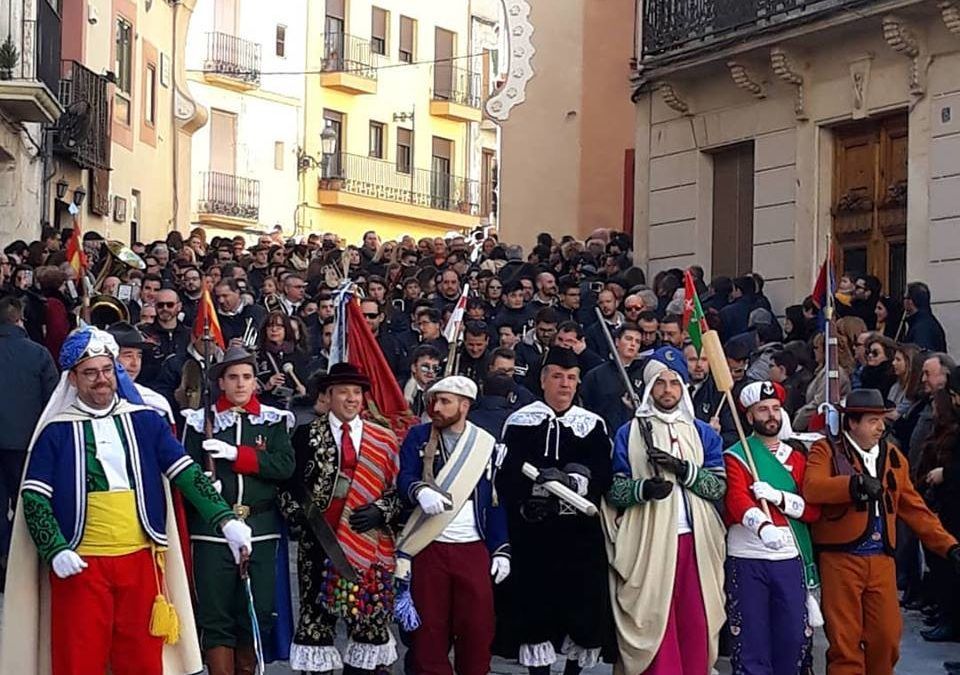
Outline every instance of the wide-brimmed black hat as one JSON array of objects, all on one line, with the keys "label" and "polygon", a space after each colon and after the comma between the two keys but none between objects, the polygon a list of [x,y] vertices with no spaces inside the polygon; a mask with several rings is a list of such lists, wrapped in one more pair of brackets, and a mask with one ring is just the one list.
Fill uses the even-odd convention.
[{"label": "wide-brimmed black hat", "polygon": [[208,375],[211,381],[216,382],[230,366],[241,364],[247,364],[252,366],[255,373],[257,366],[255,356],[242,347],[238,346],[230,346],[224,353],[222,359],[217,363],[210,367]]},{"label": "wide-brimmed black hat", "polygon": [[842,404],[837,405],[837,409],[842,413],[869,413],[884,414],[890,412],[895,409],[895,406],[885,399],[879,390],[870,388],[864,388],[851,390]]},{"label": "wide-brimmed black hat", "polygon": [[151,350],[155,346],[145,340],[142,334],[136,327],[125,321],[120,321],[112,324],[107,328],[107,332],[112,335],[120,348],[132,348],[144,350]]},{"label": "wide-brimmed black hat", "polygon": [[364,374],[354,365],[346,362],[333,364],[327,374],[319,379],[318,385],[320,391],[326,391],[331,387],[337,385],[354,385],[359,386],[365,391],[370,390],[370,379]]}]

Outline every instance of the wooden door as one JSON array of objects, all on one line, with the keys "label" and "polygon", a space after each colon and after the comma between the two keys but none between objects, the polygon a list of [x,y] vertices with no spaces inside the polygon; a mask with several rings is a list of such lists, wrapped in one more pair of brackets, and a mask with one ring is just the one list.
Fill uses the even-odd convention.
[{"label": "wooden door", "polygon": [[839,127],[835,131],[835,157],[832,212],[838,271],[873,275],[879,278],[886,293],[897,296],[904,292],[906,283],[906,223],[908,130],[906,113]]},{"label": "wooden door", "polygon": [[210,170],[216,172],[229,175],[236,175],[236,127],[237,117],[234,113],[213,109],[210,118],[211,123],[210,130]]},{"label": "wooden door", "polygon": [[454,51],[454,33],[441,28],[435,28],[434,97],[438,99],[448,100],[452,98],[453,88],[453,63],[452,59]]},{"label": "wooden door", "polygon": [[749,273],[753,268],[754,152],[753,141],[726,148],[713,154],[713,211],[711,276],[725,275],[733,278]]}]

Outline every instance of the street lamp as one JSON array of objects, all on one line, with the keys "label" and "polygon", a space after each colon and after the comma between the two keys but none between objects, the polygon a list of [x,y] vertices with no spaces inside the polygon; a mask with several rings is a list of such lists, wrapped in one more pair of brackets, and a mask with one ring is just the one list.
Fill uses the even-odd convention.
[{"label": "street lamp", "polygon": [[82,204],[86,196],[86,192],[81,184],[74,189],[73,196],[73,203],[78,209]]},{"label": "street lamp", "polygon": [[68,187],[68,182],[62,177],[56,184],[56,195],[58,200],[63,200],[66,194]]},{"label": "street lamp", "polygon": [[331,126],[326,126],[321,135],[321,146],[322,156],[321,163],[323,176],[328,178],[328,168],[330,160],[337,148],[338,134]]}]

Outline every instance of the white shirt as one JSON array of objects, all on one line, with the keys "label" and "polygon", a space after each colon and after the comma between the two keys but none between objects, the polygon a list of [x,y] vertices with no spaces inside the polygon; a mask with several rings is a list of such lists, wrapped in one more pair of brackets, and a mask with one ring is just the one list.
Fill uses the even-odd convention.
[{"label": "white shirt", "polygon": [[352,442],[355,453],[359,456],[363,427],[363,420],[358,416],[349,422],[345,423],[340,420],[331,412],[328,415],[328,419],[333,436],[338,448],[342,449],[342,441],[343,427],[346,426],[349,430],[350,438]]},{"label": "white shirt", "polygon": [[480,535],[475,523],[473,503],[473,499],[468,499],[464,503],[460,510],[437,538],[436,541],[447,543],[466,543],[478,541],[481,539]]},{"label": "white shirt", "polygon": [[[877,463],[879,455],[879,444],[875,445],[865,452],[848,433],[844,432],[845,437],[851,445],[857,452],[861,459],[868,475],[874,478],[878,478],[877,471]],[[874,506],[875,515],[879,515],[879,501]]]},{"label": "white shirt", "polygon": [[96,458],[101,463],[110,491],[131,490],[128,473],[126,453],[113,415],[102,416],[107,410],[96,410],[77,398],[76,407],[92,416],[91,422],[96,446]]}]

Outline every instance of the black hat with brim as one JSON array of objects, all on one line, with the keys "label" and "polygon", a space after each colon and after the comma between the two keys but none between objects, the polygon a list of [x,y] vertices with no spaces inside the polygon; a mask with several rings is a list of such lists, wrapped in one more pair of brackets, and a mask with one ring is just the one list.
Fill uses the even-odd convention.
[{"label": "black hat with brim", "polygon": [[229,367],[236,365],[245,364],[250,365],[256,373],[257,366],[255,356],[242,347],[238,346],[230,346],[224,353],[221,361],[211,366],[208,375],[210,380],[215,382],[221,377]]},{"label": "black hat with brim", "polygon": [[895,406],[884,398],[882,394],[878,389],[857,389],[850,391],[845,400],[842,404],[837,405],[838,411],[844,414],[851,413],[866,413],[885,414],[894,410]]},{"label": "black hat with brim", "polygon": [[354,365],[346,362],[342,362],[333,365],[325,376],[321,377],[317,383],[320,391],[327,391],[330,387],[338,385],[353,385],[361,387],[364,391],[368,391],[371,385],[368,377],[364,374]]},{"label": "black hat with brim", "polygon": [[120,321],[112,324],[107,328],[107,332],[113,336],[119,348],[133,348],[143,350],[149,350],[153,349],[155,345],[146,341],[141,333],[136,327],[125,321]]},{"label": "black hat with brim", "polygon": [[548,350],[546,358],[544,362],[544,367],[551,365],[566,369],[577,368],[580,366],[579,358],[573,350],[565,347],[553,346]]}]

